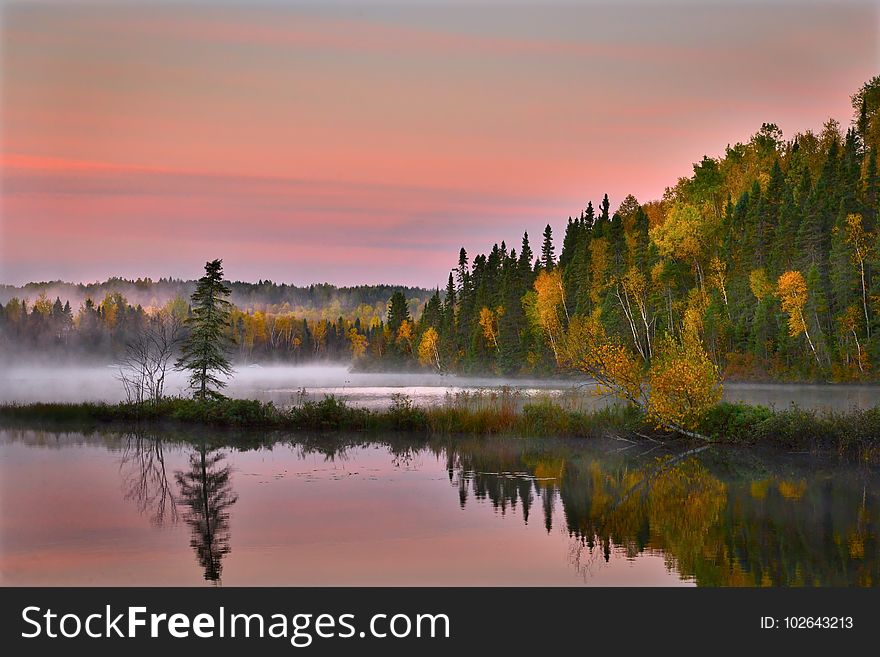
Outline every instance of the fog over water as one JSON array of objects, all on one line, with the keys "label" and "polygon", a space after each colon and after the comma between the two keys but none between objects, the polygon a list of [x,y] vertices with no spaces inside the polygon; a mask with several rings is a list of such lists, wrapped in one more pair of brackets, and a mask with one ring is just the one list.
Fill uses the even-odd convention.
[{"label": "fog over water", "polygon": [[[443,403],[447,397],[462,392],[499,391],[505,387],[512,388],[524,398],[547,395],[563,399],[582,408],[599,407],[613,400],[595,396],[595,389],[588,379],[472,377],[406,372],[351,372],[346,365],[315,365],[304,366],[260,365],[238,366],[223,393],[233,397],[252,398],[287,405],[332,394],[342,398],[354,405],[372,408],[386,408],[394,394],[404,394],[420,405]],[[0,366],[0,402],[36,402],[121,401],[124,397],[116,365],[60,366],[14,364],[7,367]],[[725,383],[724,399],[763,404],[782,408],[792,403],[811,408],[845,410],[853,406],[870,407],[880,402],[880,387],[847,385],[760,384]],[[166,389],[169,395],[186,394],[186,375],[181,372],[170,372]]]}]

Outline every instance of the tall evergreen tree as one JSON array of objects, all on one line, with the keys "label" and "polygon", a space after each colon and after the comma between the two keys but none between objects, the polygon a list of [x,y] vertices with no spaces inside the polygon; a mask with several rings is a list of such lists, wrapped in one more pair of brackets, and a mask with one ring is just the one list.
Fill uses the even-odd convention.
[{"label": "tall evergreen tree", "polygon": [[229,335],[231,303],[227,299],[230,291],[223,281],[222,260],[217,259],[206,263],[204,276],[199,279],[195,292],[191,295],[192,314],[186,321],[190,331],[184,342],[181,355],[176,364],[176,368],[190,371],[189,384],[196,398],[204,400],[212,396],[221,396],[219,390],[227,384],[220,376],[229,377],[233,372],[227,353],[232,340]]},{"label": "tall evergreen tree", "polygon": [[404,321],[411,321],[406,298],[401,290],[396,290],[392,295],[389,302],[387,318],[387,326],[395,336]]},{"label": "tall evergreen tree", "polygon": [[543,233],[543,240],[540,265],[547,271],[552,271],[556,265],[552,233],[552,229],[549,223],[547,224]]}]

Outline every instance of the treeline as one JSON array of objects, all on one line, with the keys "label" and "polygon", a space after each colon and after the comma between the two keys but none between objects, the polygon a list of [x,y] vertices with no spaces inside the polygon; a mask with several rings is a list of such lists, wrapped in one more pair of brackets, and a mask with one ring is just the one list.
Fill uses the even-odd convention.
[{"label": "treeline", "polygon": [[[589,325],[603,334],[603,350],[623,348],[646,364],[653,362],[660,339],[685,345],[700,342],[714,365],[728,377],[843,380],[874,379],[880,352],[880,245],[878,241],[878,186],[877,155],[880,139],[880,75],[852,95],[853,123],[846,130],[830,119],[818,134],[808,130],[785,141],[778,126],[766,123],[748,142],[728,146],[722,158],[705,157],[693,167],[693,175],[668,188],[661,200],[642,204],[629,195],[613,213],[606,195],[596,208],[591,203],[576,217],[569,218],[559,252],[550,224],[545,228],[537,255],[525,234],[518,250],[502,243],[470,260],[463,248],[444,295],[434,294],[417,323],[398,329],[393,352],[435,368],[461,371],[490,370],[506,374],[564,367],[572,348],[570,327]],[[605,363],[599,369],[610,373],[615,363]]]},{"label": "treeline", "polygon": [[[766,124],[747,142],[728,146],[721,158],[704,157],[659,200],[642,203],[630,195],[613,211],[608,196],[568,220],[561,243],[548,223],[534,251],[527,232],[518,245],[495,244],[489,253],[470,257],[463,248],[443,291],[382,286],[298,288],[269,282],[229,283],[234,310],[229,328],[239,360],[353,359],[361,368],[422,367],[444,372],[549,373],[572,366],[611,383],[628,398],[680,378],[674,367],[689,362],[692,379],[712,377],[703,360],[728,377],[842,381],[875,379],[880,355],[880,261],[877,153],[880,142],[880,75],[867,83],[852,97],[853,120],[845,130],[832,119],[817,133],[807,131],[786,140],[777,125]],[[147,316],[161,311],[160,305],[131,304],[120,291],[108,291],[97,305],[88,295],[77,310],[50,295],[52,284],[34,284],[43,293],[31,304],[15,296],[0,308],[0,336],[6,348],[74,346],[91,353],[120,353]],[[194,284],[164,279],[127,282],[137,290],[152,290],[181,313]],[[642,385],[653,367],[653,385]]]},{"label": "treeline", "polygon": [[[110,279],[102,283],[79,285],[64,283],[33,283],[17,288],[6,286],[4,293],[17,293],[0,305],[0,352],[8,357],[36,354],[55,358],[67,355],[104,360],[121,358],[128,345],[144,332],[151,318],[174,315],[183,320],[191,314],[189,299],[196,282],[170,279],[129,281],[122,279]],[[408,312],[415,312],[431,294],[420,288],[385,285],[358,286],[340,288],[327,284],[298,287],[261,280],[258,284],[237,282],[227,283],[235,300],[228,332],[234,341],[233,356],[240,362],[276,360],[297,363],[317,360],[348,361],[352,356],[352,331],[378,346],[376,334],[386,320],[389,296],[398,291]],[[70,300],[82,296],[83,302],[73,306]],[[136,299],[129,299],[121,290],[128,290]],[[57,293],[53,301],[48,291]]]},{"label": "treeline", "polygon": [[[126,355],[127,347],[140,339],[149,328],[151,320],[173,317],[181,321],[183,338],[188,330],[184,321],[193,313],[189,302],[179,296],[158,307],[133,305],[119,292],[107,294],[98,304],[88,298],[76,310],[58,297],[53,301],[42,292],[33,303],[14,297],[0,307],[0,355],[9,360],[36,356],[56,360],[67,356],[96,361],[118,360]],[[364,354],[368,344],[380,345],[384,322],[385,308],[339,316],[333,320],[307,317],[283,310],[277,312],[247,311],[234,307],[228,331],[233,343],[231,356],[239,363],[277,361],[296,364],[317,361],[346,361]]]}]

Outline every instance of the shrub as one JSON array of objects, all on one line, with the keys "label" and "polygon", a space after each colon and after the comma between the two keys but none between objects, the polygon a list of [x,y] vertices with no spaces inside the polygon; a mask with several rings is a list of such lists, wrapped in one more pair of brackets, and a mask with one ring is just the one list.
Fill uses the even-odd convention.
[{"label": "shrub", "polygon": [[721,402],[709,409],[701,422],[700,432],[716,440],[728,442],[750,442],[754,440],[757,427],[774,415],[772,410],[764,406],[739,403]]},{"label": "shrub", "polygon": [[392,394],[392,401],[387,413],[384,414],[385,424],[391,429],[407,431],[425,430],[428,425],[428,420],[425,411],[420,408],[414,406],[412,400],[405,395],[398,393]]},{"label": "shrub", "polygon": [[362,430],[367,428],[371,413],[367,409],[349,407],[343,400],[333,395],[329,395],[318,401],[305,401],[301,405],[292,407],[287,414],[287,419],[293,428],[301,429],[326,430],[339,430],[343,429]]}]

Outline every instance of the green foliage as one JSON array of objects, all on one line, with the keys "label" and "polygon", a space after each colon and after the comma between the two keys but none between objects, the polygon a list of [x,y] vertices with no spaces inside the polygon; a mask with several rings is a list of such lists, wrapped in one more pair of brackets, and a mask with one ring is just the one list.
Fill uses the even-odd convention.
[{"label": "green foliage", "polygon": [[392,401],[387,413],[385,413],[383,419],[390,429],[405,431],[422,431],[426,429],[428,425],[428,421],[427,416],[424,410],[415,406],[410,398],[402,394],[396,393],[392,395]]},{"label": "green foliage", "polygon": [[[562,436],[588,438],[618,436],[636,439],[652,433],[662,438],[640,410],[630,405],[614,405],[587,411],[550,398],[525,400],[514,390],[495,392],[459,393],[448,398],[444,404],[421,408],[404,396],[395,396],[388,410],[374,411],[350,406],[332,394],[318,401],[306,401],[288,408],[280,408],[269,402],[239,399],[165,398],[156,403],[131,404],[75,403],[0,404],[0,420],[30,424],[73,424],[77,426],[121,424],[127,427],[169,422],[198,426],[328,432],[385,430],[437,434],[508,435],[526,437]],[[853,409],[845,413],[808,411],[795,406],[782,410],[725,402],[708,411],[700,430],[719,444],[735,443],[772,446],[792,450],[830,451],[844,457],[871,463],[880,462],[880,408]]]},{"label": "green foliage", "polygon": [[176,364],[176,368],[190,370],[189,384],[196,396],[204,400],[210,397],[219,397],[219,390],[227,384],[220,377],[231,376],[232,368],[227,354],[230,344],[229,332],[231,311],[231,304],[226,298],[231,291],[223,282],[222,260],[206,262],[204,276],[199,279],[197,287],[191,298],[193,314],[185,320],[190,331],[183,345],[181,355]]},{"label": "green foliage", "polygon": [[[538,270],[560,272],[564,300],[559,306],[562,333],[575,316],[597,318],[606,334],[650,363],[652,344],[665,333],[680,338],[695,291],[710,302],[698,337],[720,371],[748,363],[748,376],[790,380],[876,380],[880,366],[880,244],[877,154],[880,143],[880,77],[874,77],[854,93],[852,124],[848,129],[831,119],[816,132],[808,130],[785,139],[779,126],[766,122],[747,142],[731,144],[717,157],[702,155],[693,165],[693,175],[674,182],[659,200],[645,203],[627,195],[614,212],[607,194],[564,223],[564,238],[554,243],[554,225],[544,227],[537,260],[526,232],[518,250],[496,242],[486,254],[470,254],[461,248],[444,292],[385,286],[363,286],[342,291],[322,284],[299,289],[267,282],[222,284],[219,260],[197,287],[190,324],[192,330],[183,364],[191,368],[196,393],[204,397],[222,388],[225,358],[222,344],[229,333],[241,337],[239,359],[283,359],[295,362],[350,356],[352,329],[368,344],[356,366],[370,370],[426,367],[464,373],[551,374],[558,371],[561,359],[548,344],[546,327],[529,319]],[[76,288],[76,304],[88,297],[77,312],[60,299],[38,298],[45,286],[0,289],[8,303],[0,309],[0,347],[13,354],[25,347],[74,347],[91,353],[117,356],[146,319],[146,310],[122,298],[119,286],[166,299],[192,291],[184,281],[115,281]],[[782,275],[797,272],[807,282],[807,297],[800,312],[798,335],[787,332],[789,318],[773,288]],[[242,303],[231,331],[221,330],[216,323],[227,289]],[[420,364],[417,346],[429,327],[438,332],[436,358]],[[480,314],[485,307],[497,316],[497,333],[488,347],[481,331]],[[843,333],[839,326],[853,305],[862,310],[862,321]],[[847,217],[862,216],[862,233],[857,240]],[[309,312],[292,323],[292,311],[299,304],[308,305]],[[758,277],[770,283],[757,291],[751,282]],[[397,333],[406,320],[414,325],[402,337]]]},{"label": "green foliage", "polygon": [[756,427],[773,416],[773,411],[765,406],[740,403],[721,402],[712,407],[704,417],[699,428],[700,432],[718,442],[749,442],[754,440],[754,431]]},{"label": "green foliage", "polygon": [[290,408],[285,415],[283,424],[292,428],[325,431],[352,430],[363,430],[368,428],[371,414],[368,410],[349,406],[342,400],[333,395],[329,395],[318,401],[306,401],[300,405]]}]

